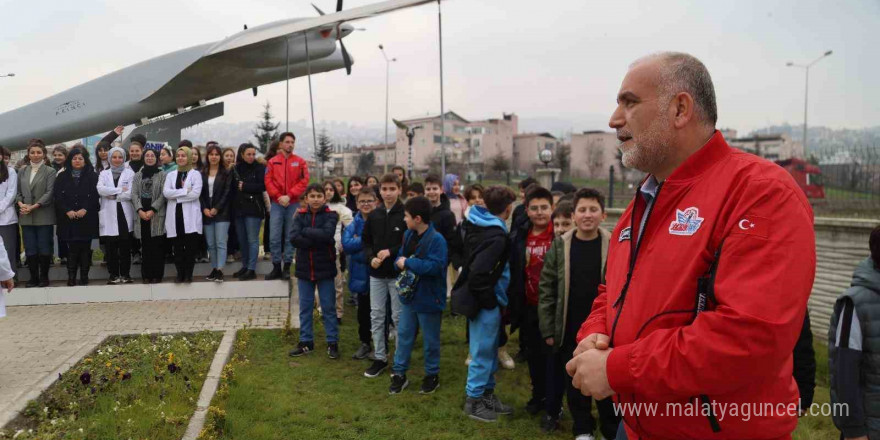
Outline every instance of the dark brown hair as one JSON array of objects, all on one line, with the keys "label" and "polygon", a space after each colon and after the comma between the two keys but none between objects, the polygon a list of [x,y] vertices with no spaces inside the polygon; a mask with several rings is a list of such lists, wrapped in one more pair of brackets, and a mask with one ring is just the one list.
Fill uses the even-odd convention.
[{"label": "dark brown hair", "polygon": [[398,186],[398,188],[401,188],[401,183],[397,176],[396,175],[392,173],[388,173],[388,174],[383,175],[381,179],[379,181],[379,185],[386,184],[392,184],[392,183]]},{"label": "dark brown hair", "polygon": [[603,195],[598,191],[592,188],[581,188],[575,193],[572,204],[575,209],[580,199],[592,199],[596,200],[599,204],[604,213],[605,207],[605,199]]},{"label": "dark brown hair", "polygon": [[488,211],[492,214],[497,216],[502,214],[516,199],[515,193],[508,187],[495,185],[489,187],[484,191],[483,196]]}]

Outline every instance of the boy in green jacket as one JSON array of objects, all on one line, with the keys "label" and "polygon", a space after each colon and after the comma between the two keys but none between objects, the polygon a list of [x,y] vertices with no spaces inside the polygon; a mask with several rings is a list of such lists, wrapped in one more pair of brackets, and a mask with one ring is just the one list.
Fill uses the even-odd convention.
[{"label": "boy in green jacket", "polygon": [[[575,338],[580,327],[589,314],[600,287],[604,282],[605,265],[608,249],[610,233],[599,226],[606,218],[603,195],[592,188],[583,188],[576,192],[573,201],[574,208],[573,219],[575,228],[556,238],[546,254],[540,280],[538,310],[540,330],[548,349],[552,353],[548,356],[546,414],[541,422],[542,430],[549,432],[557,429],[563,394],[567,395],[568,405],[573,421],[573,434],[577,440],[592,440],[596,425],[591,413],[591,398],[583,395],[573,386],[565,368],[577,345]],[[619,421],[614,412],[611,399],[597,401],[602,436],[606,438],[615,438]]]}]

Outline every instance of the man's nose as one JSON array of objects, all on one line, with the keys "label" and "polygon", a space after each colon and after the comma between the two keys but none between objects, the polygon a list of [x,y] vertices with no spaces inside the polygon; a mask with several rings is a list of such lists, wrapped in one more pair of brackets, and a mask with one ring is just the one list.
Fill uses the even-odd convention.
[{"label": "man's nose", "polygon": [[609,123],[609,127],[613,129],[617,129],[622,128],[625,124],[625,119],[623,115],[623,111],[619,105],[612,114]]}]

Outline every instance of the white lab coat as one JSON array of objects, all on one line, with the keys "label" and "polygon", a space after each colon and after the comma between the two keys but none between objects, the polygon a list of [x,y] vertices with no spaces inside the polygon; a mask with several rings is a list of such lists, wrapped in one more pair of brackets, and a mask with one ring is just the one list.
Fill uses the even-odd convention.
[{"label": "white lab coat", "polygon": [[134,211],[131,201],[132,196],[131,192],[133,180],[135,173],[130,169],[124,169],[120,176],[118,184],[114,184],[112,170],[105,170],[100,173],[97,186],[97,191],[100,197],[99,226],[99,236],[119,236],[117,214],[117,203],[121,203],[128,229],[127,233],[133,231]]},{"label": "white lab coat", "polygon": [[[11,264],[1,237],[0,239],[0,280],[4,281],[13,278],[15,274],[12,270]],[[0,318],[5,317],[6,316],[5,297],[5,292],[2,286],[0,286]]]},{"label": "white lab coat", "polygon": [[190,170],[187,174],[182,188],[176,189],[178,170],[173,170],[167,174],[164,185],[163,193],[167,200],[165,223],[168,238],[177,237],[176,222],[176,208],[178,203],[183,203],[182,207],[185,229],[184,234],[194,233],[203,234],[202,214],[199,199],[202,189],[202,174],[195,170]]},{"label": "white lab coat", "polygon": [[18,223],[16,207],[16,200],[18,180],[17,174],[12,167],[7,167],[9,174],[7,180],[0,184],[0,226],[10,225]]}]

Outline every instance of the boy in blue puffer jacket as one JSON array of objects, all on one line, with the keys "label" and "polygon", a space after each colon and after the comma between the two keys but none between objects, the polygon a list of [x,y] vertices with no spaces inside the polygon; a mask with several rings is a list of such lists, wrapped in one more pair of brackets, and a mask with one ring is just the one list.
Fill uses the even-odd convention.
[{"label": "boy in blue puffer jacket", "polygon": [[417,331],[417,327],[422,329],[425,365],[425,376],[419,393],[426,394],[434,392],[439,385],[440,339],[440,331],[443,311],[446,305],[446,285],[447,247],[445,239],[431,224],[432,203],[426,198],[420,196],[407,200],[404,207],[405,212],[404,219],[408,229],[404,236],[404,241],[395,261],[396,270],[409,272],[418,277],[411,296],[404,297],[406,290],[400,289],[402,307],[398,327],[398,341],[391,378],[390,394],[400,393],[408,384],[406,373],[409,367],[410,357]]},{"label": "boy in blue puffer jacket", "polygon": [[314,350],[312,323],[316,288],[319,296],[328,345],[327,354],[332,359],[339,359],[338,340],[338,324],[335,307],[336,297],[334,280],[336,276],[336,261],[335,234],[338,215],[325,204],[325,194],[322,185],[316,183],[308,186],[305,193],[306,203],[294,214],[291,235],[291,242],[296,250],[296,263],[295,276],[297,280],[300,313],[300,341],[297,348],[290,352],[290,356],[295,357],[307,354]]},{"label": "boy in blue puffer jacket", "polygon": [[356,198],[358,211],[353,220],[344,230],[342,238],[343,249],[349,260],[349,290],[357,297],[357,308],[358,334],[361,344],[353,356],[356,361],[368,358],[372,352],[371,316],[369,281],[369,271],[363,250],[362,236],[366,219],[376,206],[379,199],[374,187],[363,187]]}]

